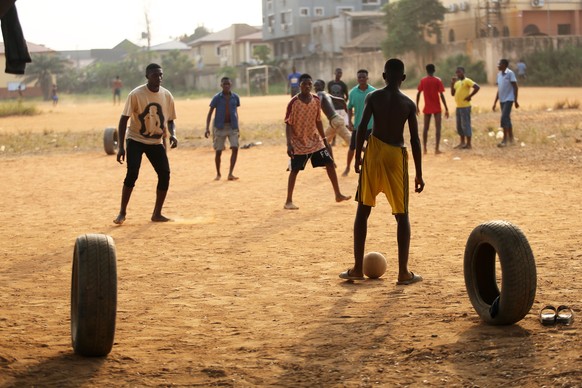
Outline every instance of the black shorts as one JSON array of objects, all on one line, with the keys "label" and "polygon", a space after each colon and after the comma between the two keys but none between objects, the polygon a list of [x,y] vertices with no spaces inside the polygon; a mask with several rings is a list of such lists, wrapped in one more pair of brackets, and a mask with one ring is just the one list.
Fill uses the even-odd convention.
[{"label": "black shorts", "polygon": [[[357,130],[353,130],[351,136],[349,149],[352,150],[352,151],[356,149]],[[366,132],[365,140],[367,140],[368,139],[370,135],[372,130],[370,129],[369,128]]]},{"label": "black shorts", "polygon": [[295,155],[290,159],[291,171],[299,171],[304,170],[306,165],[309,160],[311,160],[312,167],[320,167],[325,166],[329,164],[333,164],[333,160],[326,147],[320,150],[310,154],[299,155]]}]

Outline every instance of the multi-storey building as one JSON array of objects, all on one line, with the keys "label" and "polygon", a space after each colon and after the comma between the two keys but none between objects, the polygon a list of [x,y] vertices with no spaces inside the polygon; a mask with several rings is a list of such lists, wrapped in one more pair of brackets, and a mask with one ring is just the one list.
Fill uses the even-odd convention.
[{"label": "multi-storey building", "polygon": [[[346,12],[353,13],[364,11],[379,11],[389,0],[263,0],[263,39],[273,45],[275,58],[284,59],[307,56],[317,52],[321,47],[321,43],[314,39],[312,33],[312,22],[336,17]],[[352,25],[337,23],[328,27],[336,40],[330,49],[333,51],[337,51],[341,41],[346,43],[353,37]],[[352,20],[348,17],[344,17],[343,22]]]},{"label": "multi-storey building", "polygon": [[562,35],[582,35],[582,3],[578,0],[443,0],[443,4],[448,10],[443,25],[443,43],[468,40],[487,37],[517,37],[547,35],[551,36]]}]

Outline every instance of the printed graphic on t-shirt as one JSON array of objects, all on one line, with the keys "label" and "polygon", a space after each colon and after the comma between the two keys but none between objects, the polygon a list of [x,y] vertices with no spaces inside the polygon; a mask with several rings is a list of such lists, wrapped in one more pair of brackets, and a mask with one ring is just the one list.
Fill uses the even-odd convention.
[{"label": "printed graphic on t-shirt", "polygon": [[330,85],[330,94],[337,97],[343,98],[343,90],[341,85],[339,84],[334,84]]},{"label": "printed graphic on t-shirt", "polygon": [[146,106],[145,111],[139,114],[140,127],[139,131],[141,135],[147,138],[152,138],[157,139],[161,138],[164,132],[164,117],[161,105],[157,103],[151,103]]}]

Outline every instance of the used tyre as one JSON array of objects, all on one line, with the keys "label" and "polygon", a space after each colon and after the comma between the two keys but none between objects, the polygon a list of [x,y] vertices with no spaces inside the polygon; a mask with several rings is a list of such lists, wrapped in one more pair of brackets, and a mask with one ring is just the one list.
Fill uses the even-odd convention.
[{"label": "used tyre", "polygon": [[111,155],[116,154],[118,147],[118,133],[116,128],[109,127],[105,129],[103,138],[104,148],[106,154]]},{"label": "used tyre", "polygon": [[[484,223],[476,227],[469,236],[465,249],[464,258],[464,274],[466,287],[471,303],[482,320],[493,325],[507,325],[515,323],[523,319],[530,310],[534,302],[537,281],[535,261],[531,248],[524,234],[517,226],[505,221],[496,220]],[[497,280],[496,257],[501,269],[501,282]]]},{"label": "used tyre", "polygon": [[114,341],[116,314],[117,290],[116,253],[114,241],[110,236],[101,234],[86,234],[78,237],[75,244],[73,261],[71,295],[71,331],[72,343],[75,353],[85,356],[105,356],[111,351]]}]

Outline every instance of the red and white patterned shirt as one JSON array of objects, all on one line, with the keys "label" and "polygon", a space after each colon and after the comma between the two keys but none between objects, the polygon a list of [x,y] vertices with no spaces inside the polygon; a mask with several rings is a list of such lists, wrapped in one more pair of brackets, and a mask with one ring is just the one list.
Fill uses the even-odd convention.
[{"label": "red and white patterned shirt", "polygon": [[321,122],[321,103],[318,96],[312,94],[311,102],[307,103],[300,100],[297,95],[292,98],[288,104],[285,119],[285,123],[290,125],[292,129],[291,137],[290,141],[296,155],[301,155],[310,154],[325,148],[322,138],[317,129],[317,121]]}]

